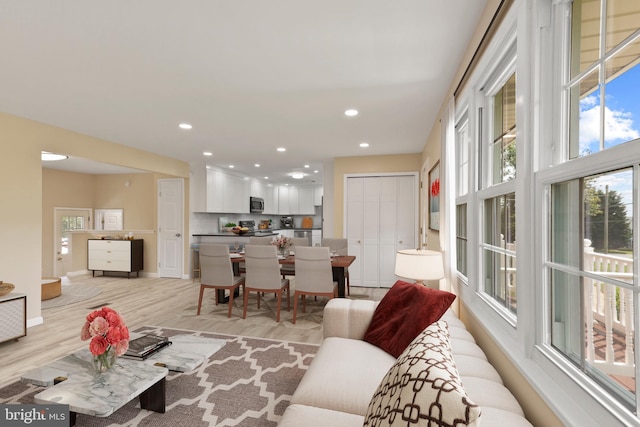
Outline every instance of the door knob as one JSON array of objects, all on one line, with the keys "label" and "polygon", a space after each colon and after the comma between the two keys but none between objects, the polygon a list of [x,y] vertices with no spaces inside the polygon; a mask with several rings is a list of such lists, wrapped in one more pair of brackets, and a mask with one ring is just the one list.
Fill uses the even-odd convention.
[{"label": "door knob", "polygon": [[61,261],[62,259],[63,258],[59,257],[58,256],[57,261]]},{"label": "door knob", "polygon": [[180,236],[181,238],[181,233],[176,233],[176,235],[175,236],[179,238]]}]

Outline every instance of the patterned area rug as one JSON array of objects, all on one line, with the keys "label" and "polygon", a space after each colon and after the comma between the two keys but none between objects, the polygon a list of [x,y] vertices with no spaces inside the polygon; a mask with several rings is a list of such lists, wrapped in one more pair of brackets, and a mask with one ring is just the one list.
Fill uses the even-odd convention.
[{"label": "patterned area rug", "polygon": [[[292,395],[318,349],[317,345],[182,330],[157,327],[144,327],[135,331],[171,336],[177,334],[191,333],[200,336],[227,340],[226,345],[211,357],[208,362],[193,371],[185,373],[170,372],[167,378],[166,397],[167,409],[165,415],[140,409],[137,398],[105,419],[78,414],[76,426],[104,427],[109,426],[187,426],[191,427],[206,426],[276,426],[288,404]],[[16,382],[0,389],[0,403],[34,403],[33,396],[41,391],[41,387]]]},{"label": "patterned area rug", "polygon": [[61,295],[53,299],[42,301],[41,309],[45,309],[62,306],[79,302],[84,301],[99,295],[102,291],[100,288],[88,285],[63,285],[61,288]]}]

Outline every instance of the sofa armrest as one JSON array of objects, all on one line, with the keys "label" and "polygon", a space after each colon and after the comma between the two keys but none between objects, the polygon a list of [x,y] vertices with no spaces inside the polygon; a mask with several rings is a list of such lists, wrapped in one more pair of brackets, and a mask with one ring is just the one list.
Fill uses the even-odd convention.
[{"label": "sofa armrest", "polygon": [[331,337],[337,337],[355,339],[363,339],[379,301],[365,300],[356,300],[340,298],[333,298],[325,306],[323,317],[323,330],[324,338]]}]

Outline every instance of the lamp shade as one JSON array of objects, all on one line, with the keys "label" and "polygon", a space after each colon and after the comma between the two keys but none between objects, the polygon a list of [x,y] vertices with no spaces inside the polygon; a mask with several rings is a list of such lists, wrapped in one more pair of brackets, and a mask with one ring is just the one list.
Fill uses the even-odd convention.
[{"label": "lamp shade", "polygon": [[398,251],[396,257],[395,272],[396,276],[415,280],[419,282],[427,280],[438,280],[444,277],[442,254],[436,251],[415,249],[403,250]]}]

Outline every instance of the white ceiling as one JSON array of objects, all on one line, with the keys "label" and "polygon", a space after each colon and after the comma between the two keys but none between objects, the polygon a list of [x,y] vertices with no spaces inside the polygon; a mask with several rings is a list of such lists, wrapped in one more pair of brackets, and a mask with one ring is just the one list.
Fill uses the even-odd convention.
[{"label": "white ceiling", "polygon": [[[237,171],[281,183],[289,172],[307,165],[321,171],[323,163],[335,157],[421,152],[436,115],[487,0],[235,0],[113,0],[109,1],[83,0],[23,1],[0,0],[0,51],[2,55],[0,107],[2,111],[200,165],[235,166]],[[361,113],[353,119],[343,116],[346,108],[357,108]],[[180,122],[192,123],[193,129],[187,132],[178,128]],[[213,157],[204,158],[202,151],[213,151]],[[358,148],[361,141],[371,144],[367,149]],[[280,146],[288,148],[284,154],[274,151]]]}]

